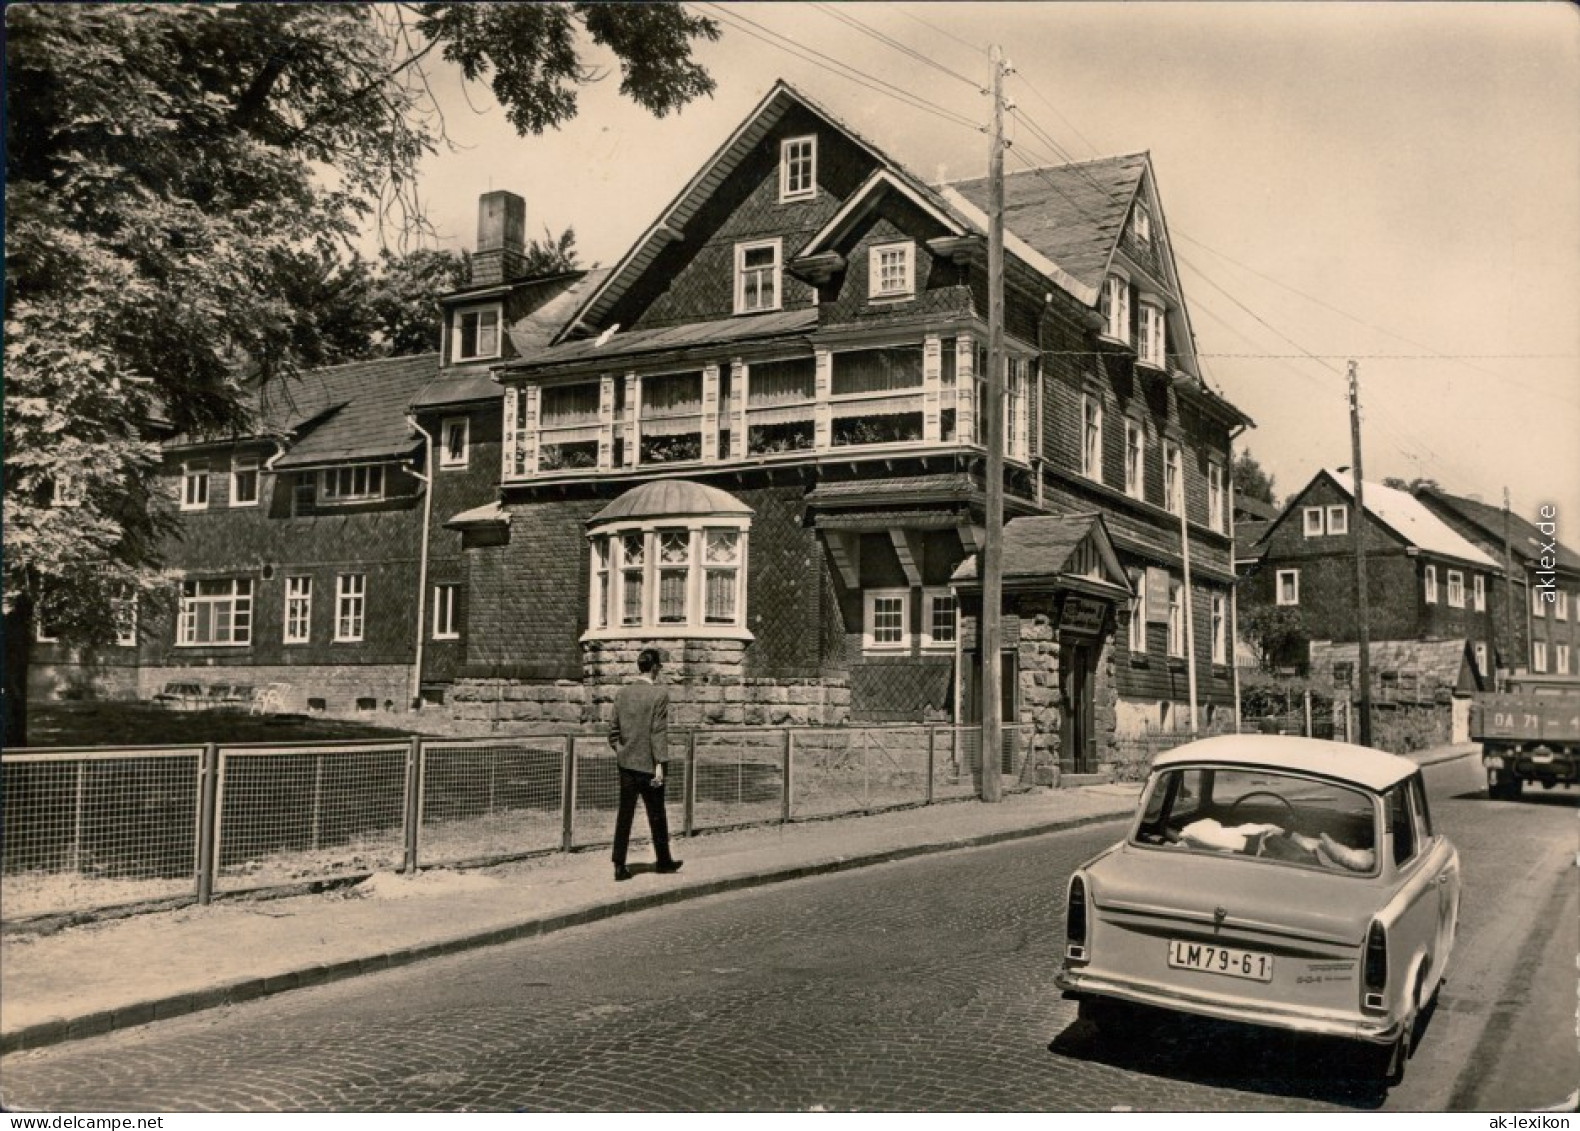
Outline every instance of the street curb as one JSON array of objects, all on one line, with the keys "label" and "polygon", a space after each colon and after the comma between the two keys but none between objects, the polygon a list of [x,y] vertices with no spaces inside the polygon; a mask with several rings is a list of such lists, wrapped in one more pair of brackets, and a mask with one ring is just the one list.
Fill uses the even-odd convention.
[{"label": "street curb", "polygon": [[1125,819],[1133,810],[1127,809],[924,844],[912,845],[737,876],[622,899],[442,940],[327,964],[315,963],[299,970],[245,979],[68,1018],[55,1017],[0,1035],[0,1055],[59,1044],[303,988],[325,984],[476,949],[534,937],[628,913],[660,907],[724,893],[935,854],[1003,843]]}]

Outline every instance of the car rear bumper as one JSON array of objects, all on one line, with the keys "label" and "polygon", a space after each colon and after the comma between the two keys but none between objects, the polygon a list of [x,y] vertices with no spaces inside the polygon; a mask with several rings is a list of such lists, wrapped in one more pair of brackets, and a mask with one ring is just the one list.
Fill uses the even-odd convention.
[{"label": "car rear bumper", "polygon": [[1105,998],[1227,1021],[1270,1027],[1311,1035],[1326,1036],[1389,1044],[1398,1039],[1404,1024],[1402,1019],[1390,1016],[1338,1016],[1275,1005],[1254,1005],[1239,1001],[1232,1002],[1151,985],[1129,982],[1066,967],[1055,977],[1056,984],[1067,998]]}]

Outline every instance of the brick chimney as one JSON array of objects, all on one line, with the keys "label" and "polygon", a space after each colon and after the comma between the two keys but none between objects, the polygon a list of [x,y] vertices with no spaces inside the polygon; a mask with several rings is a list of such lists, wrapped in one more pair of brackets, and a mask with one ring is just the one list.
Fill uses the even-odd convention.
[{"label": "brick chimney", "polygon": [[495,284],[509,281],[521,275],[525,265],[524,241],[526,205],[522,196],[504,190],[497,190],[483,194],[479,201],[477,238],[471,266],[471,280],[473,285]]}]

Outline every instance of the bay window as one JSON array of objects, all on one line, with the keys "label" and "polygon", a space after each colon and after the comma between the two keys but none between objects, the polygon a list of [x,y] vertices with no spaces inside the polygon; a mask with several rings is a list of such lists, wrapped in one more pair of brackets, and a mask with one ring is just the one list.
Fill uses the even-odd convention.
[{"label": "bay window", "polygon": [[659,519],[593,532],[590,536],[591,562],[588,615],[588,639],[608,638],[714,636],[739,638],[745,634],[746,521],[722,516],[702,519]]}]

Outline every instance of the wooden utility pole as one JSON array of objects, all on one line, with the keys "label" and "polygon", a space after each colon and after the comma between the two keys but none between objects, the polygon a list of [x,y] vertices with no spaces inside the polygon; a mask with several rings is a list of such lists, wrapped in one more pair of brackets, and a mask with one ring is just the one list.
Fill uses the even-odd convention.
[{"label": "wooden utility pole", "polygon": [[1003,80],[1005,69],[1002,49],[995,44],[991,51],[993,112],[989,170],[989,226],[988,281],[989,360],[985,383],[983,440],[986,450],[985,479],[985,533],[981,555],[982,603],[979,638],[982,658],[981,800],[996,803],[1002,796],[1002,688],[1003,670],[1001,652],[1003,497],[1003,397],[1005,388],[1003,216],[1004,198]]},{"label": "wooden utility pole", "polygon": [[1351,427],[1354,515],[1350,525],[1355,541],[1355,561],[1357,585],[1358,653],[1357,676],[1360,694],[1359,746],[1372,746],[1371,686],[1370,681],[1368,599],[1365,546],[1366,521],[1359,408],[1358,364],[1352,359],[1348,363],[1350,423]]},{"label": "wooden utility pole", "polygon": [[[1505,658],[1505,666],[1512,673],[1518,652],[1514,615],[1514,571],[1512,548],[1510,494],[1506,484],[1503,489],[1505,592],[1505,630],[1508,641],[1508,648]],[[1495,674],[1498,668],[1496,653],[1498,643],[1496,631],[1493,640],[1494,653],[1491,664]],[[1501,681],[1495,680],[1494,689],[1501,690]]]}]

